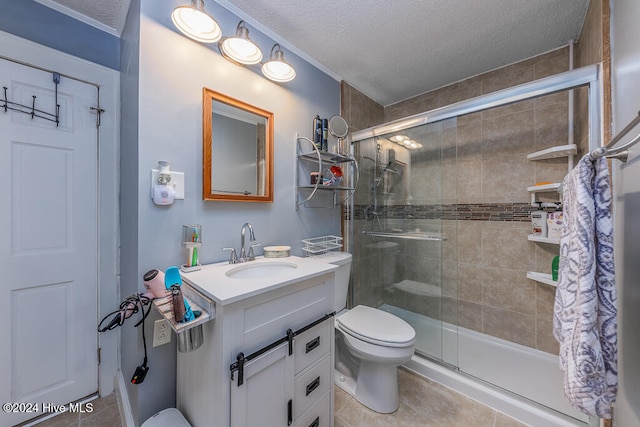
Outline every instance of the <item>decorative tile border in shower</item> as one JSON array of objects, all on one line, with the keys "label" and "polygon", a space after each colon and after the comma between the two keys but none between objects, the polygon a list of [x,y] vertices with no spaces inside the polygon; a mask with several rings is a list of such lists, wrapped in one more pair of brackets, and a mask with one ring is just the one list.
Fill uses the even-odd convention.
[{"label": "decorative tile border in shower", "polygon": [[[430,219],[453,220],[510,221],[529,222],[531,212],[537,208],[527,203],[480,203],[473,204],[412,205],[408,206],[404,205],[378,206],[377,211],[379,218],[410,219]],[[354,205],[354,219],[367,219],[367,212],[372,208],[367,205]],[[346,220],[352,215],[347,211],[345,215]]]}]

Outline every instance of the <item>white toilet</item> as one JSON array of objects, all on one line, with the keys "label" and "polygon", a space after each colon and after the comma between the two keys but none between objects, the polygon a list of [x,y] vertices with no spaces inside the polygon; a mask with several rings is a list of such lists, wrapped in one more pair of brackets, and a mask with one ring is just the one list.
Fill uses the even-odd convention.
[{"label": "white toilet", "polygon": [[158,412],[146,420],[140,427],[191,427],[191,426],[180,412],[175,408],[168,408]]},{"label": "white toilet", "polygon": [[350,310],[345,309],[350,275],[352,256],[346,252],[332,252],[321,255],[327,262],[341,266],[336,272],[335,287],[336,368],[335,373],[335,383],[342,389],[356,398],[359,402],[373,410],[382,413],[396,412],[399,406],[397,374],[397,367],[410,360],[414,352],[415,331],[408,323],[394,315],[371,307],[359,305]]}]

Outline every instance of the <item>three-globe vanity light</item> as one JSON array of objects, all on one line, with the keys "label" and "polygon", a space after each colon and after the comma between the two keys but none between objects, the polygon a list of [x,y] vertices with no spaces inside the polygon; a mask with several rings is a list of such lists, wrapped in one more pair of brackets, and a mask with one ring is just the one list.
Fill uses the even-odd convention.
[{"label": "three-globe vanity light", "polygon": [[[215,19],[204,11],[204,0],[191,0],[191,6],[180,6],[175,8],[171,15],[174,25],[185,35],[197,41],[205,43],[218,43],[219,50],[223,57],[237,65],[243,66],[259,64],[263,57],[262,52],[256,43],[249,38],[249,29],[242,19],[238,24],[235,35],[231,37],[222,37],[222,31]],[[262,64],[261,69],[264,76],[275,82],[287,82],[293,80],[296,75],[294,68],[284,60],[284,54],[279,44],[275,44],[272,48],[269,60]]]}]

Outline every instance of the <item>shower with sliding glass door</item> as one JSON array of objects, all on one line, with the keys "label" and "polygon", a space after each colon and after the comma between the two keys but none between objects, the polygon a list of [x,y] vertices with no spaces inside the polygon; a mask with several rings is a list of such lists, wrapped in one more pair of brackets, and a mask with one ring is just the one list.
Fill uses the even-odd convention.
[{"label": "shower with sliding glass door", "polygon": [[573,410],[563,398],[561,374],[558,368],[558,347],[550,331],[555,291],[553,283],[530,280],[532,272],[548,273],[560,247],[552,241],[531,241],[530,213],[535,209],[560,209],[558,187],[547,183],[560,183],[572,166],[574,156],[584,154],[595,144],[599,134],[599,83],[596,65],[555,75],[353,133],[350,137],[352,153],[360,166],[360,178],[345,223],[346,247],[353,255],[351,306],[362,304],[388,311],[407,321],[416,331],[416,354],[408,366],[426,375],[438,371],[439,379],[451,372],[503,394],[525,400],[558,418],[586,423],[586,417]]}]

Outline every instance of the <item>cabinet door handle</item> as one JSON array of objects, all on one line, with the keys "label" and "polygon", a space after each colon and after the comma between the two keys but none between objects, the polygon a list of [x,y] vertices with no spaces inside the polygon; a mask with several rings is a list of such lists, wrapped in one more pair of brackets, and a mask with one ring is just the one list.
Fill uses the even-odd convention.
[{"label": "cabinet door handle", "polygon": [[307,396],[320,386],[320,376],[319,376],[316,378],[310,383],[306,386],[306,396]]},{"label": "cabinet door handle", "polygon": [[319,416],[307,427],[319,427]]},{"label": "cabinet door handle", "polygon": [[287,404],[287,424],[289,427],[292,423],[293,413],[293,404],[292,399],[290,399]]},{"label": "cabinet door handle", "polygon": [[306,343],[306,353],[309,353],[320,345],[320,336],[319,336],[314,339]]}]

